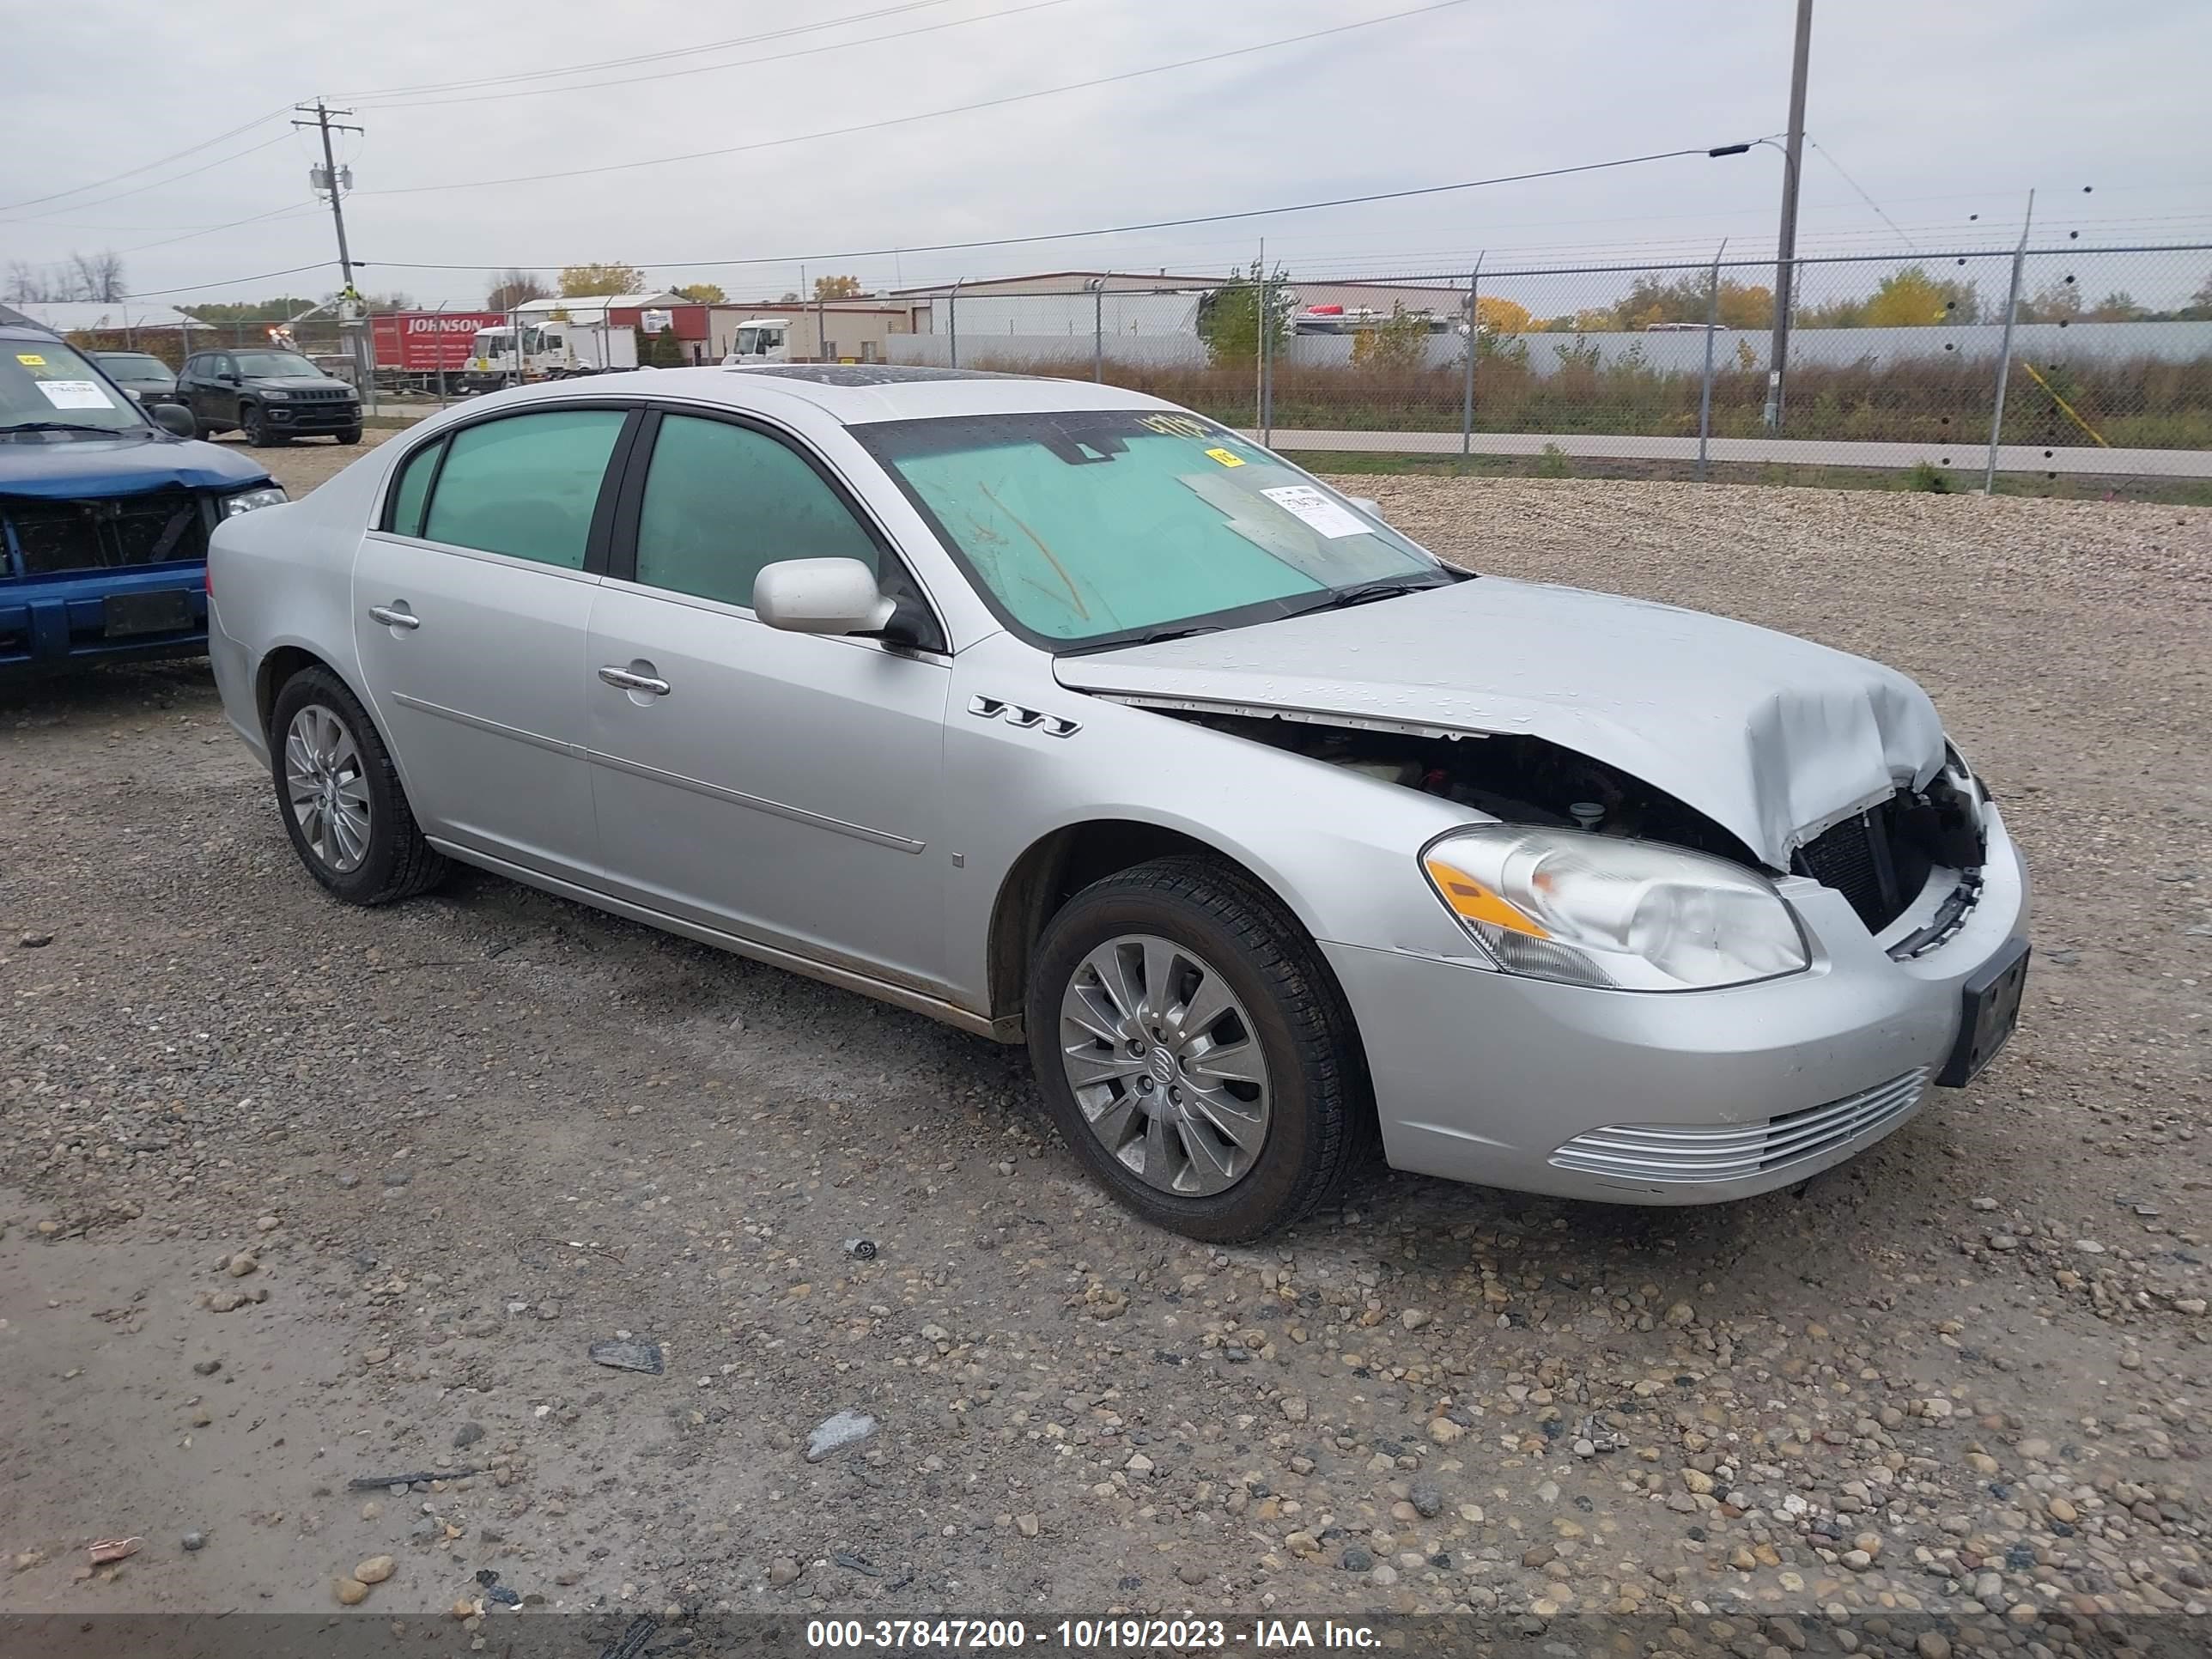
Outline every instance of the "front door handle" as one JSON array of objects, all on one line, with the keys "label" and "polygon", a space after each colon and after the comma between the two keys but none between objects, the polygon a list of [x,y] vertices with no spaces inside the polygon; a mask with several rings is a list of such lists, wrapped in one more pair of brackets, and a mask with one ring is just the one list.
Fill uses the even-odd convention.
[{"label": "front door handle", "polygon": [[672,690],[668,681],[649,675],[638,673],[620,666],[610,665],[603,666],[598,671],[599,678],[607,684],[629,691],[641,692],[658,696],[666,696]]},{"label": "front door handle", "polygon": [[383,625],[411,630],[420,627],[420,618],[404,607],[378,605],[370,607],[368,613],[374,620]]}]

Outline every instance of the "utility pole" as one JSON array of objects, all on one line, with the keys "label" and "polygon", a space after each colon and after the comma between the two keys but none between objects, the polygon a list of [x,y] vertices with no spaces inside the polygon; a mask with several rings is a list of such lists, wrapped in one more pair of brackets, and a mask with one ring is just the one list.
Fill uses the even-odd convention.
[{"label": "utility pole", "polygon": [[1813,0],[1797,0],[1791,86],[1784,155],[1786,163],[1778,244],[1778,266],[1774,320],[1764,424],[1771,430],[1780,431],[1784,415],[1784,387],[1794,283],[1794,264]]},{"label": "utility pole", "polygon": [[352,110],[331,110],[319,96],[313,106],[295,106],[295,111],[303,115],[312,113],[313,120],[294,120],[295,128],[313,126],[319,130],[324,161],[322,181],[328,192],[335,228],[343,279],[338,311],[349,357],[355,365],[357,386],[365,402],[373,403],[374,374],[373,363],[364,350],[365,336],[361,327],[359,297],[356,287],[342,207],[342,179],[334,159],[331,133],[334,131],[365,133],[362,127],[332,122],[331,117],[353,114]]}]

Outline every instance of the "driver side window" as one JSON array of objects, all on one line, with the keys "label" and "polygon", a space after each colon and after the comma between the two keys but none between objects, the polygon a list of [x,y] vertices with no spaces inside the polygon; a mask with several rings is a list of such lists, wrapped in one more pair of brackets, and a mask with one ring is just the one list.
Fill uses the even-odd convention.
[{"label": "driver side window", "polygon": [[764,565],[787,559],[836,557],[859,559],[872,571],[880,570],[879,551],[872,535],[817,472],[790,447],[767,434],[725,422],[670,414],[660,421],[643,490],[636,539],[636,580],[643,585],[750,608],[755,577]]}]

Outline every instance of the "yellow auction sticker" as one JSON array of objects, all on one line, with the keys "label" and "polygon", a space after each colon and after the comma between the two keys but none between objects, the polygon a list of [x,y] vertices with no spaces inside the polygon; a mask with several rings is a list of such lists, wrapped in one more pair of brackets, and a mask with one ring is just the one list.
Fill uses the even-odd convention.
[{"label": "yellow auction sticker", "polygon": [[46,360],[41,355],[18,353],[15,357],[18,362],[27,367],[42,368],[46,366]]},{"label": "yellow auction sticker", "polygon": [[1213,447],[1203,452],[1209,457],[1225,467],[1241,467],[1247,463],[1225,448]]}]

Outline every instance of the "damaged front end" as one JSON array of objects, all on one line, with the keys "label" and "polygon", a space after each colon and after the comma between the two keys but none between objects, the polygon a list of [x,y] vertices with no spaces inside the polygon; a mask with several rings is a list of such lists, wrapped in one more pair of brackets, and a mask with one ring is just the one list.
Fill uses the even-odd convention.
[{"label": "damaged front end", "polygon": [[1981,789],[1955,751],[1946,748],[1946,763],[1923,787],[1907,787],[1822,829],[1792,851],[1784,867],[1764,860],[1736,834],[1686,802],[1621,769],[1542,738],[1523,733],[1475,733],[1424,725],[1108,693],[1113,700],[1361,774],[1376,781],[1449,800],[1505,824],[1576,831],[1703,854],[1768,877],[1801,875],[1838,891],[1873,935],[1898,933],[1884,947],[1899,959],[1923,956],[1959,931],[1979,895],[1986,848]]}]

